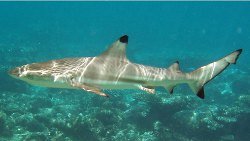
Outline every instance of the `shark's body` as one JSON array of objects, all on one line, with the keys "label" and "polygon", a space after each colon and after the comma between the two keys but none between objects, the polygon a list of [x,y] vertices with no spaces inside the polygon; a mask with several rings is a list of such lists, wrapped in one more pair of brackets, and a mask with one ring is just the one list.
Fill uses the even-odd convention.
[{"label": "shark's body", "polygon": [[126,48],[128,41],[128,36],[124,35],[115,42],[104,52],[100,55],[95,57],[68,58],[40,63],[33,63],[18,67],[9,72],[11,76],[25,81],[31,84],[40,86],[58,88],[64,88],[81,89],[104,96],[109,96],[101,91],[103,89],[140,89],[151,93],[155,93],[155,87],[161,86],[166,88],[171,93],[173,92],[173,88],[178,84],[183,83],[187,83],[191,88],[200,98],[204,98],[204,91],[203,86],[221,72],[228,66],[235,63],[242,50],[240,49],[215,62],[209,64],[189,73],[184,73],[180,71],[178,61],[176,62],[168,68],[157,68],[133,63],[128,60],[126,56]]}]

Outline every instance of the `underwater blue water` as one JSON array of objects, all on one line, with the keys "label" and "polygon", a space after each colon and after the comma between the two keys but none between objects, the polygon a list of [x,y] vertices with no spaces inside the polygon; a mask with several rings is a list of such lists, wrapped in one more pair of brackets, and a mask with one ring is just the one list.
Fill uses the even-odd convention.
[{"label": "underwater blue water", "polygon": [[[249,65],[250,55],[250,2],[0,2],[0,133],[0,140],[11,140],[22,141],[37,140],[41,141],[54,140],[79,141],[100,140],[104,141],[115,140],[158,141],[162,140],[179,141],[247,141],[250,137],[250,129],[248,125],[250,121],[250,69]],[[129,44],[127,50],[127,56],[133,62],[158,67],[167,67],[178,59],[182,70],[188,72],[218,59],[242,47],[243,51],[236,65],[231,66],[216,78],[205,86],[206,99],[201,101],[186,85],[176,87],[173,96],[161,88],[157,89],[156,95],[151,95],[138,90],[106,90],[111,96],[110,100],[80,90],[52,89],[33,86],[12,78],[7,74],[8,70],[17,66],[35,62],[41,62],[55,59],[71,57],[96,56],[102,52],[114,41],[124,34],[129,35]]]}]

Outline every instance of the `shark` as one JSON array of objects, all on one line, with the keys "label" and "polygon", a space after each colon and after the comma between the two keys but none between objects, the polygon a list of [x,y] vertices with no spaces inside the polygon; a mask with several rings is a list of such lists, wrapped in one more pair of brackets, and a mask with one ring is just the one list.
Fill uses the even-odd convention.
[{"label": "shark", "polygon": [[57,60],[53,60],[45,62],[27,64],[12,69],[7,73],[14,78],[19,79],[33,85],[45,87],[56,88],[79,89],[95,94],[106,97],[110,96],[102,90],[106,89],[138,89],[151,94],[155,94],[155,87],[164,87],[171,95],[175,87],[180,84],[186,83],[197,96],[202,99],[205,99],[204,89],[204,85],[213,79],[226,69],[231,64],[235,64],[243,49],[239,49],[231,53],[216,61],[201,67],[191,72],[182,72],[180,69],[178,60],[167,68],[160,68],[134,63],[129,60],[126,55],[126,50],[128,43],[128,36],[124,35],[119,38],[113,43],[103,52],[99,55],[94,57],[88,57],[66,58]]}]

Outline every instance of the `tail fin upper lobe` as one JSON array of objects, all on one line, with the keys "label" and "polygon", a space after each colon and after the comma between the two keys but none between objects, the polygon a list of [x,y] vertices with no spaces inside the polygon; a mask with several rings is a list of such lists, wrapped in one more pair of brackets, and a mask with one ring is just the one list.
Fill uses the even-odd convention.
[{"label": "tail fin upper lobe", "polygon": [[219,60],[202,67],[192,72],[187,74],[187,77],[191,80],[195,80],[193,81],[188,82],[188,84],[194,93],[196,93],[200,98],[204,99],[205,95],[204,94],[204,90],[203,86],[208,82],[214,78],[224,70],[231,64],[236,64],[236,62],[238,58],[242,51],[242,49],[240,49],[235,51],[230,54]]}]

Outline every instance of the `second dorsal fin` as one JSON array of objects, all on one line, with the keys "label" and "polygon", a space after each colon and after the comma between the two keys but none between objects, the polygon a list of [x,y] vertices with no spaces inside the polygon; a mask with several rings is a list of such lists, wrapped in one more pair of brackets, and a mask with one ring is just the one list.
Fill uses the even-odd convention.
[{"label": "second dorsal fin", "polygon": [[177,61],[171,65],[168,69],[172,71],[180,71],[179,65],[179,61]]}]

